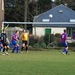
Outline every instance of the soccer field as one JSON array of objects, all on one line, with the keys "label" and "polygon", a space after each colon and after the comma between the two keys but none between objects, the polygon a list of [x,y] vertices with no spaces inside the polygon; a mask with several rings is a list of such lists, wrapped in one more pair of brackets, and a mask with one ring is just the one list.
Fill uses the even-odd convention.
[{"label": "soccer field", "polygon": [[75,52],[70,52],[69,51],[70,55],[62,55],[60,49],[59,51],[57,50],[51,50],[49,51],[29,51],[27,54],[25,51],[21,54],[22,53],[15,54],[17,53],[9,53],[9,55],[5,55],[5,56],[0,55],[0,75],[75,75]]}]

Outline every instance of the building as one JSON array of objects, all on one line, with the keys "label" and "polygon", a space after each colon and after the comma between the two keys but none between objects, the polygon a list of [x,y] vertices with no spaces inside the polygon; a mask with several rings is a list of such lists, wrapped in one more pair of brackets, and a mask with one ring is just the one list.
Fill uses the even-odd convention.
[{"label": "building", "polygon": [[[66,6],[62,4],[60,5],[55,7],[39,15],[34,17],[34,22],[50,23],[51,22],[56,24],[40,24],[33,25],[33,34],[39,36],[45,35],[48,31],[51,35],[52,34],[60,33],[60,35],[63,31],[63,29],[67,29],[68,31],[69,36],[72,36],[73,32],[75,32],[75,24],[71,24],[74,23],[75,23],[75,11],[74,11]],[[57,24],[58,23],[59,23],[61,24]],[[62,24],[63,23],[65,23],[65,24]],[[68,23],[67,25],[66,23]]]},{"label": "building", "polygon": [[4,0],[0,0],[0,28],[2,25],[3,20],[4,22]]}]

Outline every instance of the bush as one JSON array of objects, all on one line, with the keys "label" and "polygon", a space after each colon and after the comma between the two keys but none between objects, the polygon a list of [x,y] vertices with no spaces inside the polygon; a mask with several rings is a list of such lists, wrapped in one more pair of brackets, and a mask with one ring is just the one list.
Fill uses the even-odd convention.
[{"label": "bush", "polygon": [[46,44],[43,42],[41,43],[37,43],[32,47],[37,48],[46,48]]},{"label": "bush", "polygon": [[61,34],[60,33],[56,33],[55,36],[56,37],[60,38],[61,36]]},{"label": "bush", "polygon": [[55,41],[54,40],[54,34],[46,34],[44,37],[44,41],[46,44],[47,45],[51,42]]},{"label": "bush", "polygon": [[44,42],[40,44],[41,48],[46,48],[46,44]]},{"label": "bush", "polygon": [[50,42],[49,39],[49,34],[46,34],[44,37],[44,41],[46,44],[46,45]]},{"label": "bush", "polygon": [[31,36],[29,39],[29,45],[34,46],[34,44],[38,42],[38,38],[35,38],[35,36]]},{"label": "bush", "polygon": [[50,34],[50,42],[54,42],[54,34]]},{"label": "bush", "polygon": [[69,47],[75,47],[75,42],[71,43],[68,43]]},{"label": "bush", "polygon": [[54,40],[60,48],[61,46],[62,48],[61,39],[57,37],[56,37],[55,36],[55,40]]},{"label": "bush", "polygon": [[57,46],[62,47],[61,40],[61,34],[60,33],[56,33],[55,36],[55,40],[54,41],[59,45]]},{"label": "bush", "polygon": [[39,48],[40,47],[39,43],[36,43],[36,45],[35,43],[33,47],[35,48]]}]

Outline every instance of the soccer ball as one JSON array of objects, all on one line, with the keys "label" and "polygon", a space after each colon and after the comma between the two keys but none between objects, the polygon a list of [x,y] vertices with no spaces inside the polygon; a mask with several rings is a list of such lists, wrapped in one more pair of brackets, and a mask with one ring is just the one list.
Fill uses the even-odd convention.
[{"label": "soccer ball", "polygon": [[51,14],[48,16],[51,18],[54,16]]}]

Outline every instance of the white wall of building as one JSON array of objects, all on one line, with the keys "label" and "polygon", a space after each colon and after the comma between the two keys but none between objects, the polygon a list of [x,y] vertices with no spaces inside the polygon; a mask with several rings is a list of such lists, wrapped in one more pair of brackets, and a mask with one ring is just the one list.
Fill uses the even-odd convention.
[{"label": "white wall of building", "polygon": [[43,36],[45,33],[45,28],[41,27],[36,27],[36,30],[33,26],[33,35],[39,36]]},{"label": "white wall of building", "polygon": [[48,28],[46,29],[51,29],[51,34],[52,34],[61,33],[59,34],[63,33],[63,30],[67,28],[59,28],[55,27],[57,28],[51,27],[38,27],[34,28],[33,26],[33,35],[40,36],[46,35],[45,34],[45,29]]},{"label": "white wall of building", "polygon": [[59,34],[63,33],[63,30],[67,28],[51,28],[52,32],[51,31],[52,34],[61,33]]}]

